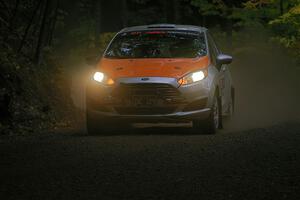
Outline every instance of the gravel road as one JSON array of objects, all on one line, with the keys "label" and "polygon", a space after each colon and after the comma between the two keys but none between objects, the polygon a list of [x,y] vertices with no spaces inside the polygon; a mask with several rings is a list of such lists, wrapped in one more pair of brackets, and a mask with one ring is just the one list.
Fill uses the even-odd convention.
[{"label": "gravel road", "polygon": [[112,136],[87,136],[82,133],[71,132],[67,133],[29,136],[0,137],[0,199],[110,199],[131,199],[215,199],[300,199],[300,124],[282,124],[273,127],[236,132],[222,132],[216,135],[198,135],[189,133],[188,129],[178,128],[138,129],[133,132],[122,133]]}]

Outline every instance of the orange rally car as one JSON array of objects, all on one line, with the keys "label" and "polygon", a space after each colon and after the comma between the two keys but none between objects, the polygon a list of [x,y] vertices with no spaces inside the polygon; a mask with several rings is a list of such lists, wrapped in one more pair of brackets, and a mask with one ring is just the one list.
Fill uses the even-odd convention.
[{"label": "orange rally car", "polygon": [[206,28],[194,26],[164,24],[125,28],[116,35],[108,46],[103,56],[97,64],[96,70],[88,84],[86,92],[86,107],[87,129],[90,134],[97,133],[101,134],[108,129],[136,122],[149,122],[153,123],[172,122],[193,122],[193,127],[214,134],[222,125],[222,117],[226,115],[230,116],[234,109],[234,89],[228,65],[232,62],[232,57],[221,53],[209,32]]}]

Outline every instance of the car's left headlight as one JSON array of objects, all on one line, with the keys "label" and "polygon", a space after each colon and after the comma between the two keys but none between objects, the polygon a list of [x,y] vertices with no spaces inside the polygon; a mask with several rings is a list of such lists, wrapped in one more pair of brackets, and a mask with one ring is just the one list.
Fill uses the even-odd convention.
[{"label": "car's left headlight", "polygon": [[108,85],[112,85],[114,84],[114,80],[105,75],[104,73],[100,72],[95,72],[93,76],[93,80],[99,83],[105,84]]},{"label": "car's left headlight", "polygon": [[208,73],[207,70],[199,70],[201,71],[197,71],[189,74],[178,80],[178,83],[181,85],[186,85],[190,84],[204,80],[207,76]]}]

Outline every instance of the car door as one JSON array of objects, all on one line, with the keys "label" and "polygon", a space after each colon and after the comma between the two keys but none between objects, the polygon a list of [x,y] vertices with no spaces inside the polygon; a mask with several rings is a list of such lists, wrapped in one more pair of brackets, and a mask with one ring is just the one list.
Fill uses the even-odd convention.
[{"label": "car door", "polygon": [[219,72],[219,81],[218,86],[219,84],[220,95],[222,99],[222,108],[223,114],[228,114],[229,111],[232,103],[231,92],[232,81],[231,80],[231,75],[227,65],[218,65],[217,62],[217,56],[222,53],[221,52],[218,48],[214,40],[210,34],[209,32],[208,35],[208,39],[211,58],[213,64],[217,69]]}]

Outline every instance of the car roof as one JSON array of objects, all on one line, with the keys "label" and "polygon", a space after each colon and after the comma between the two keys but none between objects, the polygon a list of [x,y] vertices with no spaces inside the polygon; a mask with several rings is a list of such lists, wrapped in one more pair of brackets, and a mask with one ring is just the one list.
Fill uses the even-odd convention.
[{"label": "car roof", "polygon": [[120,33],[137,31],[141,31],[158,30],[167,30],[184,31],[189,31],[204,32],[207,30],[206,28],[192,25],[185,25],[167,24],[151,24],[153,25],[136,26],[124,28],[124,29],[120,31]]}]

